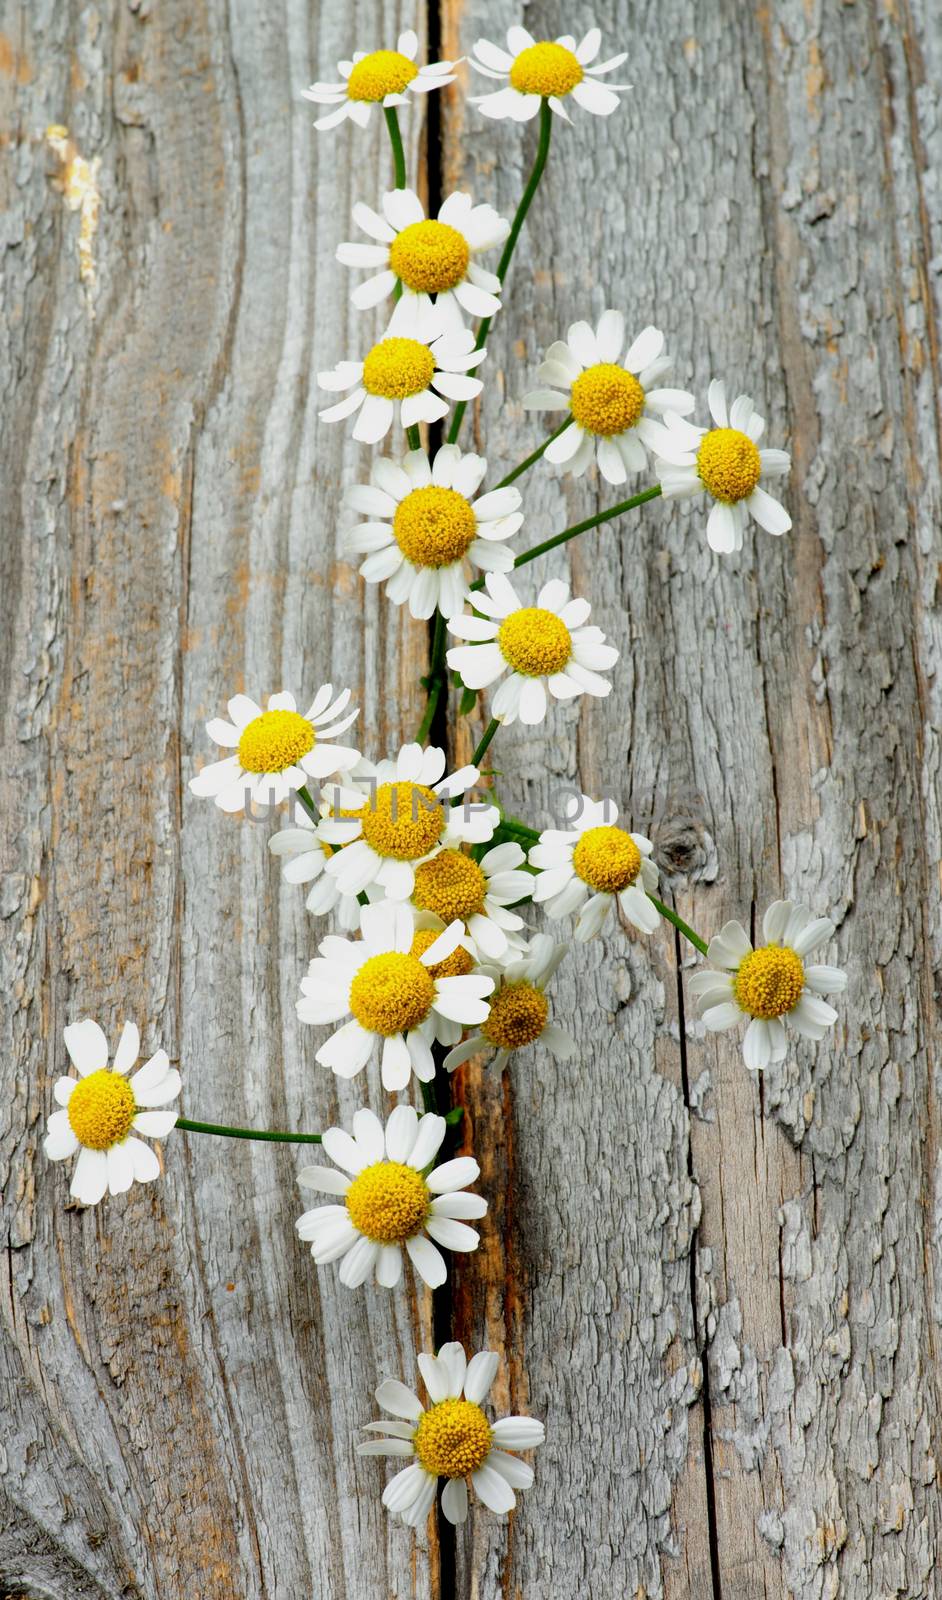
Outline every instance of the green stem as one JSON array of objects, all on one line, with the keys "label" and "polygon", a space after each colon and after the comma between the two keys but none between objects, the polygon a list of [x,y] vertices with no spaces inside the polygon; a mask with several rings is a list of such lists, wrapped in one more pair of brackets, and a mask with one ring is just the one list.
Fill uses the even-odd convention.
[{"label": "green stem", "polygon": [[568,413],[565,419],[556,430],[545,439],[543,443],[512,471],[501,480],[494,488],[499,489],[510,485],[541,458],[550,444],[570,425],[573,419]]},{"label": "green stem", "polygon": [[447,640],[445,617],[437,610],[435,620],[429,672],[427,676],[428,690],[428,697],[424,714],[416,735],[416,742],[422,744],[429,734],[445,682],[445,656]]},{"label": "green stem", "polygon": [[307,812],[310,817],[316,822],[320,822],[320,814],[317,807],[306,786],[302,785],[296,792],[296,796]]},{"label": "green stem", "polygon": [[499,719],[492,718],[480,741],[472,755],[470,764],[478,768],[482,759],[501,724]]},{"label": "green stem", "polygon": [[648,897],[658,912],[678,929],[691,944],[703,955],[708,955],[708,946],[692,928],[671,909],[649,892]]},{"label": "green stem", "polygon": [[[522,227],[544,170],[549,152],[553,115],[547,99],[542,99],[540,110],[540,122],[538,146],[533,168],[519,204],[497,268],[497,276],[502,285]],[[467,402],[461,400],[456,406],[448,436],[448,443],[456,443]],[[480,322],[474,348],[479,350],[484,346],[492,318],[488,316]]]},{"label": "green stem", "polygon": [[244,1128],[192,1120],[178,1116],[175,1127],[185,1131],[257,1141],[291,1143],[322,1143],[322,1135]]},{"label": "green stem", "polygon": [[395,189],[404,189],[407,183],[405,157],[396,107],[384,107],[384,114],[392,148],[395,178]]},{"label": "green stem", "polygon": [[[545,553],[595,527],[602,525],[661,495],[661,488],[658,484],[612,507],[562,531],[549,539],[518,555],[514,563],[514,570],[529,563]],[[470,585],[470,590],[475,591],[485,587],[483,576]]]},{"label": "green stem", "polygon": [[423,1111],[427,1113],[437,1111],[437,1098],[435,1090],[435,1083],[434,1080],[430,1082],[420,1081],[420,1088],[423,1107]]},{"label": "green stem", "polygon": [[413,425],[406,428],[407,439],[411,450],[417,450],[421,448],[421,438],[418,425]]}]

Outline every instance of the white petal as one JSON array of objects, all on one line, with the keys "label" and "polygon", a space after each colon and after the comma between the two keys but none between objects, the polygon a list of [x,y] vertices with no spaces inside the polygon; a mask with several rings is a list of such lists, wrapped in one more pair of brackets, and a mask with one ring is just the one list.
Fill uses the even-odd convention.
[{"label": "white petal", "polygon": [[98,1023],[91,1019],[85,1019],[80,1022],[67,1026],[63,1031],[63,1039],[70,1058],[80,1074],[85,1076],[108,1066],[108,1046],[106,1036]]}]

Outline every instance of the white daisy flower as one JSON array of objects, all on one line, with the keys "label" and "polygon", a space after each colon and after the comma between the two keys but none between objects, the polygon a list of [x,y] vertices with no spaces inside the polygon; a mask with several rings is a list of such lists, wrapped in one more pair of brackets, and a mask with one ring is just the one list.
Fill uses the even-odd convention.
[{"label": "white daisy flower", "polygon": [[611,683],[599,675],[617,662],[619,651],[606,643],[600,628],[584,626],[592,609],[586,599],[571,599],[568,585],[554,578],[539,591],[536,606],[523,606],[506,576],[491,572],[485,579],[486,590],[473,594],[474,610],[487,613],[485,618],[469,613],[452,616],[447,626],[456,637],[472,642],[447,651],[448,665],[458,672],[466,688],[478,690],[489,686],[510,672],[491,699],[491,715],[506,724],[542,722],[547,710],[547,690],[556,699],[571,699],[585,693],[600,698],[610,694]]},{"label": "white daisy flower", "polygon": [[373,460],[370,485],[356,485],[345,493],[345,505],[370,520],[359,523],[344,535],[343,546],[346,555],[366,554],[359,571],[367,582],[387,581],[386,594],[397,606],[407,600],[412,617],[429,619],[438,608],[446,618],[458,612],[470,594],[464,570],[465,557],[479,570],[511,571],[514,558],[506,543],[523,524],[520,491],[508,485],[473,500],[486,472],[486,459],[474,454],[462,454],[456,445],[443,444],[431,464],[425,450],[410,451],[398,462],[380,457]]},{"label": "white daisy flower", "polygon": [[78,1152],[69,1193],[84,1205],[96,1205],[108,1191],[114,1195],[127,1191],[134,1182],[149,1182],[160,1174],[160,1164],[154,1151],[133,1134],[163,1139],[177,1122],[177,1111],[159,1109],[178,1097],[181,1087],[180,1073],[170,1067],[166,1051],[160,1049],[128,1079],[127,1075],[139,1057],[140,1037],[136,1024],[125,1022],[110,1070],[107,1038],[97,1022],[87,1018],[62,1030],[66,1049],[80,1077],[60,1076],[53,1087],[54,1098],[61,1109],[49,1117],[43,1150],[50,1160],[64,1160]]},{"label": "white daisy flower", "polygon": [[390,296],[399,284],[401,291],[387,330],[389,334],[429,339],[443,333],[461,333],[465,326],[464,317],[492,317],[500,308],[500,279],[480,266],[473,257],[505,242],[511,225],[488,204],[474,205],[469,194],[457,191],[444,200],[436,219],[427,219],[422,203],[413,190],[394,189],[382,195],[382,216],[361,203],[354,204],[353,219],[375,244],[340,243],[336,258],[347,267],[381,269],[352,292],[352,303],[362,310],[373,306]]},{"label": "white daisy flower", "polygon": [[435,1074],[431,1042],[450,1043],[460,1034],[460,1025],[483,1022],[489,1012],[485,996],[492,992],[495,981],[487,974],[450,975],[445,965],[457,950],[462,931],[457,923],[433,940],[417,940],[413,914],[410,907],[387,901],[361,909],[361,939],[354,941],[328,935],[301,983],[302,998],[296,1003],[299,1020],[319,1026],[352,1016],[316,1053],[316,1060],[343,1078],[353,1078],[366,1064],[378,1042],[382,1044],[382,1082],[390,1092],[407,1087],[413,1070],[421,1081],[430,1082]]},{"label": "white daisy flower", "polygon": [[565,956],[567,947],[554,942],[548,935],[539,934],[534,937],[527,949],[500,968],[480,968],[494,975],[496,985],[485,1020],[480,1030],[451,1050],[444,1060],[445,1069],[451,1072],[475,1055],[495,1050],[491,1066],[502,1072],[514,1050],[539,1042],[545,1045],[558,1060],[569,1060],[576,1051],[575,1041],[567,1031],[549,1021],[549,1006],[545,993],[546,986]]},{"label": "white daisy flower", "polygon": [[567,121],[572,121],[562,101],[569,96],[583,110],[606,117],[618,107],[618,94],[629,90],[631,85],[604,85],[597,80],[626,61],[626,51],[598,64],[596,60],[601,46],[601,31],[593,27],[577,46],[573,36],[562,36],[554,41],[537,41],[521,26],[512,26],[507,32],[507,51],[482,38],[473,46],[471,65],[491,79],[509,80],[508,87],[484,96],[469,97],[487,117],[525,122],[536,116],[545,99],[553,112]]},{"label": "white daisy flower", "polygon": [[447,415],[450,400],[466,401],[479,395],[484,385],[481,380],[467,374],[485,358],[486,348],[474,349],[474,335],[468,330],[431,339],[387,335],[371,348],[363,362],[343,361],[331,370],[317,373],[319,387],[334,391],[353,390],[343,400],[318,414],[324,421],[337,422],[359,411],[353,430],[353,438],[368,444],[382,440],[393,425],[398,405],[401,425],[404,429],[424,422],[432,423]]},{"label": "white daisy flower", "polygon": [[749,513],[769,534],[783,535],[793,524],[785,508],[761,486],[762,482],[784,476],[790,469],[790,455],[783,450],[758,448],[766,420],[754,411],[751,397],[739,395],[727,409],[725,385],[717,379],[709,385],[708,404],[715,427],[706,430],[668,412],[665,417],[669,440],[659,451],[658,470],[663,496],[688,498],[707,492],[714,501],[707,522],[708,545],[719,554],[741,550]]},{"label": "white daisy flower", "polygon": [[[345,931],[354,932],[359,928],[361,906],[356,896],[343,894],[335,878],[325,872],[327,862],[336,848],[320,837],[322,822],[315,823],[302,806],[296,805],[294,826],[285,826],[269,840],[269,851],[283,860],[282,875],[286,883],[311,885],[305,904],[311,915],[323,916],[336,911],[339,924]],[[383,891],[374,891],[374,898],[380,898]]]},{"label": "white daisy flower", "polygon": [[414,892],[416,867],[444,849],[490,841],[501,817],[496,807],[466,799],[480,777],[477,767],[468,765],[443,778],[446,760],[441,748],[404,745],[395,759],[372,764],[364,761],[346,784],[327,790],[332,809],[320,832],[328,843],[344,847],[327,863],[327,870],[344,894],[359,894],[376,886],[393,900],[406,901]]},{"label": "white daisy flower", "polygon": [[299,714],[294,696],[286,691],[269,697],[265,711],[250,697],[240,693],[228,701],[229,722],[217,717],[205,724],[210,737],[222,747],[235,749],[235,754],[201,769],[188,783],[194,795],[212,797],[224,812],[241,812],[250,800],[260,804],[278,804],[311,779],[319,780],[350,770],[361,759],[357,749],[332,742],[352,725],[359,713],[357,708],[341,717],[350,699],[349,688],[334,699],[332,684],[323,685],[304,714]]},{"label": "white daisy flower", "polygon": [[437,1354],[419,1354],[418,1365],[431,1403],[424,1408],[413,1390],[397,1380],[385,1380],[375,1392],[376,1403],[398,1421],[369,1423],[364,1430],[378,1435],[357,1445],[358,1454],[413,1458],[387,1485],[381,1500],[392,1516],[414,1528],[421,1528],[434,1504],[439,1477],[447,1480],[441,1497],[442,1512],[454,1525],[465,1522],[468,1512],[468,1479],[482,1503],[497,1515],[511,1511],[516,1503],[515,1491],[531,1487],[534,1470],[509,1451],[534,1449],[545,1442],[544,1424],[531,1418],[516,1415],[489,1422],[482,1408],[500,1363],[496,1354],[482,1350],[468,1362],[462,1345],[449,1342]]},{"label": "white daisy flower", "polygon": [[837,1013],[820,995],[845,990],[848,976],[842,969],[824,965],[805,965],[805,958],[834,935],[835,927],[829,918],[812,919],[806,907],[788,901],[777,901],[768,908],[763,919],[764,945],[754,949],[741,924],[730,920],[710,942],[707,957],[715,970],[696,971],[689,980],[706,1026],[712,1031],[724,1031],[739,1024],[744,1016],[750,1018],[743,1041],[745,1065],[755,1072],[784,1059],[786,1052],[786,1020],[803,1037],[819,1041],[837,1019]]},{"label": "white daisy flower", "polygon": [[330,1128],[323,1133],[322,1148],[339,1169],[309,1166],[298,1173],[301,1186],[342,1198],[338,1204],[320,1206],[303,1214],[296,1224],[301,1239],[311,1242],[311,1253],[318,1265],[340,1260],[339,1281],[355,1289],[374,1273],[377,1284],[393,1289],[401,1280],[403,1247],[419,1276],[433,1289],[447,1279],[446,1263],[438,1247],[465,1252],[477,1249],[480,1235],[466,1224],[487,1214],[487,1200],[465,1189],[481,1175],[478,1163],[466,1155],[432,1166],[448,1129],[444,1118],[430,1113],[420,1117],[412,1106],[401,1105],[392,1111],[385,1128],[371,1110],[362,1109],[353,1116],[352,1135],[340,1128]]},{"label": "white daisy flower", "polygon": [[334,108],[314,123],[315,128],[322,130],[333,128],[348,118],[363,128],[369,123],[373,105],[380,104],[385,108],[408,104],[408,93],[428,93],[455,81],[454,63],[444,61],[417,67],[418,39],[415,31],[407,30],[400,34],[395,51],[356,52],[351,60],[338,62],[339,83],[317,82],[303,92],[304,97],[316,104]]},{"label": "white daisy flower", "polygon": [[506,842],[491,848],[478,861],[460,849],[445,849],[415,868],[415,884],[411,900],[419,915],[417,924],[441,931],[455,922],[461,923],[464,947],[476,961],[500,961],[523,942],[518,935],[525,925],[522,918],[507,907],[530,898],[535,878],[521,868],[526,858],[519,844]]},{"label": "white daisy flower", "polygon": [[578,912],[575,939],[583,943],[601,932],[616,902],[629,922],[642,933],[654,933],[661,918],[647,895],[658,888],[658,870],[651,858],[652,844],[645,836],[616,827],[618,808],[611,799],[595,802],[583,794],[578,817],[568,830],[545,829],[529,854],[530,865],[540,870],[533,884],[533,902],[543,904],[552,920]]},{"label": "white daisy flower", "polygon": [[652,325],[645,328],[629,346],[622,359],[625,343],[625,324],[622,312],[605,310],[594,332],[584,320],[570,326],[566,342],[558,341],[550,346],[536,376],[551,387],[536,389],[524,397],[523,406],[530,410],[570,411],[573,422],[546,447],[545,459],[581,477],[596,456],[600,474],[612,485],[624,484],[629,473],[644,470],[647,464],[646,446],[656,451],[671,444],[662,419],[666,410],[682,416],[694,409],[694,396],[683,390],[661,387],[659,380],[670,370],[673,361],[664,351],[664,334]]}]

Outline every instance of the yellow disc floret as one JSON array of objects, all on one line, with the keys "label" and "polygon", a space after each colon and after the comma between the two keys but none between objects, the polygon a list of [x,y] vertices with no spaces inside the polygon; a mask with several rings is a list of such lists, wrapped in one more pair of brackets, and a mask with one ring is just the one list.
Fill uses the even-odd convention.
[{"label": "yellow disc floret", "polygon": [[366,960],[353,979],[350,992],[350,1010],[365,1031],[388,1037],[415,1028],[424,1021],[430,1010],[435,990],[434,981],[428,969],[410,953],[390,952],[374,956]]},{"label": "yellow disc floret", "polygon": [[526,981],[505,984],[491,999],[489,1016],[481,1026],[481,1032],[490,1043],[502,1049],[512,1050],[534,1042],[541,1034],[548,1018],[548,1003],[542,991]]},{"label": "yellow disc floret", "polygon": [[467,552],[477,535],[477,522],[470,504],[464,496],[452,489],[430,485],[412,491],[398,504],[393,523],[393,529],[397,544],[407,560],[418,566],[437,568],[460,561]]},{"label": "yellow disc floret", "polygon": [[69,1122],[75,1135],[83,1146],[97,1150],[105,1150],[126,1138],[130,1131],[137,1109],[132,1089],[124,1076],[108,1069],[101,1069],[80,1080],[71,1094],[67,1108]]},{"label": "yellow disc floret", "polygon": [[641,853],[628,832],[615,826],[602,825],[586,830],[581,836],[573,851],[573,866],[579,877],[597,892],[618,893],[634,882],[641,868]]},{"label": "yellow disc floret", "polygon": [[419,909],[433,912],[447,924],[457,919],[463,920],[474,913],[483,911],[487,880],[481,867],[469,856],[457,850],[446,849],[438,853],[433,859],[418,866],[415,871],[414,903]]},{"label": "yellow disc floret", "polygon": [[541,607],[526,607],[511,613],[500,626],[497,641],[503,655],[513,669],[526,676],[539,676],[550,675],[562,670],[569,660],[572,652],[572,640],[568,629],[557,615]]},{"label": "yellow disc floret", "polygon": [[347,82],[348,99],[377,103],[391,94],[400,94],[418,75],[418,67],[400,52],[380,50],[369,54],[354,65]]},{"label": "yellow disc floret", "polygon": [[[427,969],[431,977],[436,981],[441,978],[463,976],[469,975],[474,969],[475,962],[469,951],[459,945],[449,956],[442,961],[431,964]],[[440,936],[441,929],[417,929],[412,941],[411,954],[420,958]]]},{"label": "yellow disc floret", "polygon": [[490,1452],[492,1440],[491,1428],[481,1408],[472,1401],[450,1398],[431,1406],[420,1418],[413,1440],[417,1459],[427,1472],[436,1477],[461,1478],[476,1472],[483,1464]]},{"label": "yellow disc floret", "polygon": [[379,785],[372,800],[363,810],[361,824],[363,837],[378,855],[406,861],[422,859],[437,844],[445,825],[444,808],[435,793],[426,786],[408,781],[399,781]]},{"label": "yellow disc floret", "polygon": [[784,1015],[795,1007],[801,996],[804,985],[804,967],[801,959],[792,948],[770,945],[757,949],[746,956],[740,964],[734,979],[735,999],[742,1010],[753,1017],[769,1020]]},{"label": "yellow disc floret", "polygon": [[425,220],[408,225],[400,231],[390,246],[389,263],[393,272],[409,289],[417,293],[438,293],[453,289],[465,277],[470,257],[469,243],[456,228],[435,220]]},{"label": "yellow disc floret", "polygon": [[735,503],[750,495],[757,485],[761,474],[761,461],[758,447],[744,432],[730,428],[716,428],[705,434],[697,452],[697,471],[703,483],[715,499],[728,503]]},{"label": "yellow disc floret", "polygon": [[567,94],[583,80],[583,68],[572,51],[556,42],[543,41],[536,43],[520,52],[513,62],[510,73],[510,84],[521,93],[560,97]]},{"label": "yellow disc floret", "polygon": [[645,393],[638,379],[624,368],[614,363],[600,363],[582,372],[571,387],[570,408],[575,421],[587,431],[595,435],[608,437],[623,433],[637,423],[644,409]]},{"label": "yellow disc floret", "polygon": [[420,1173],[404,1164],[391,1161],[381,1161],[367,1167],[355,1177],[346,1194],[346,1205],[354,1227],[372,1241],[383,1244],[401,1243],[420,1232],[428,1214],[431,1198],[430,1193]]},{"label": "yellow disc floret", "polygon": [[238,745],[238,760],[245,772],[258,773],[279,772],[293,766],[314,747],[316,736],[314,726],[297,712],[286,710],[270,710],[253,719],[243,730]]},{"label": "yellow disc floret", "polygon": [[367,393],[390,399],[403,399],[422,392],[427,388],[435,370],[434,358],[428,346],[415,339],[392,336],[383,339],[371,348],[364,361],[362,381]]}]

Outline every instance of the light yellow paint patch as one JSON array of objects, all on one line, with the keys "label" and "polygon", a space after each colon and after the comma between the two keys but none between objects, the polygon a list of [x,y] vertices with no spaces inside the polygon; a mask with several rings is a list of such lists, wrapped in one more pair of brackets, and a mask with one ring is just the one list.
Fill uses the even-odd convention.
[{"label": "light yellow paint patch", "polygon": [[96,276],[94,253],[94,242],[99,222],[100,208],[100,194],[97,183],[100,161],[97,157],[90,162],[80,155],[65,126],[54,123],[46,129],[46,141],[60,163],[60,184],[67,208],[80,214],[79,247],[79,271],[81,280],[88,290],[94,287]]}]

